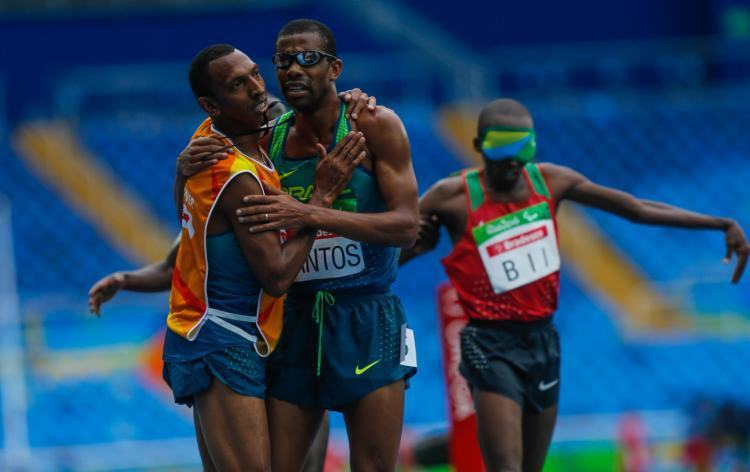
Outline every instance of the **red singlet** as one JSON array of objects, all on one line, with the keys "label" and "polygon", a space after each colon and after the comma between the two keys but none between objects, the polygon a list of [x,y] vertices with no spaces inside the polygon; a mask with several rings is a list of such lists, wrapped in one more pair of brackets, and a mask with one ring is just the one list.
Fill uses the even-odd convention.
[{"label": "red singlet", "polygon": [[468,215],[465,232],[450,254],[442,260],[448,276],[457,291],[459,299],[466,313],[473,319],[502,320],[529,322],[549,317],[556,311],[559,291],[559,263],[558,234],[555,216],[555,202],[540,170],[534,163],[525,165],[522,173],[530,191],[530,197],[524,201],[509,203],[494,202],[488,197],[483,170],[472,169],[463,172]]}]

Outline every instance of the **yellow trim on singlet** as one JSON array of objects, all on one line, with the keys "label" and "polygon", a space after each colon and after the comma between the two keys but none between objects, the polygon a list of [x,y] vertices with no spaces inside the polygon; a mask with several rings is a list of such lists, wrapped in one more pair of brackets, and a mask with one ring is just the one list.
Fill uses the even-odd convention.
[{"label": "yellow trim on singlet", "polygon": [[54,189],[116,248],[135,263],[144,264],[162,260],[171,248],[174,234],[158,221],[143,201],[133,192],[124,186],[115,175],[83,147],[70,127],[62,123],[37,122],[21,125],[14,134],[14,146],[26,163],[42,181]]},{"label": "yellow trim on singlet", "polygon": [[[562,206],[557,214],[560,249],[566,264],[573,267],[577,279],[588,289],[602,296],[615,306],[625,316],[628,328],[645,331],[666,330],[691,327],[694,321],[662,296],[647,277],[613,245],[609,239],[583,212],[569,206]],[[439,111],[439,118],[442,135],[448,137],[446,144],[469,166],[482,166],[481,156],[473,149],[473,140],[476,135],[476,119],[480,110],[470,107],[448,106]]]}]

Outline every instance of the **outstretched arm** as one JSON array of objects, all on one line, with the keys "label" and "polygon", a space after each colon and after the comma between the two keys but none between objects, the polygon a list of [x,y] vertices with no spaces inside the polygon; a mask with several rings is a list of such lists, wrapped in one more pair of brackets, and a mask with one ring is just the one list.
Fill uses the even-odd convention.
[{"label": "outstretched arm", "polygon": [[318,228],[362,242],[402,247],[411,247],[416,239],[419,225],[417,187],[416,180],[412,166],[408,139],[404,127],[397,115],[389,110],[378,108],[371,121],[360,116],[359,129],[364,133],[374,164],[374,173],[387,208],[383,213],[356,213],[317,207],[302,211],[303,205],[290,199],[272,196],[255,196],[245,199],[254,206],[243,208],[239,213],[241,222],[253,224],[253,231],[306,226]]},{"label": "outstretched arm", "polygon": [[726,245],[726,253],[724,261],[728,262],[733,254],[737,254],[738,262],[732,278],[732,283],[737,283],[741,277],[747,263],[750,247],[743,231],[736,221],[727,218],[701,214],[658,202],[639,199],[628,193],[593,183],[581,174],[565,167],[546,164],[541,168],[552,180],[555,193],[558,199],[567,199],[621,216],[633,222],[642,224],[671,226],[684,228],[721,230],[725,233]]},{"label": "outstretched arm", "polygon": [[165,291],[170,288],[172,272],[179,244],[177,240],[164,260],[132,271],[122,271],[109,274],[95,283],[90,290],[88,296],[88,303],[90,312],[100,316],[101,305],[115,296],[119,290],[127,290],[141,292],[152,292]]}]

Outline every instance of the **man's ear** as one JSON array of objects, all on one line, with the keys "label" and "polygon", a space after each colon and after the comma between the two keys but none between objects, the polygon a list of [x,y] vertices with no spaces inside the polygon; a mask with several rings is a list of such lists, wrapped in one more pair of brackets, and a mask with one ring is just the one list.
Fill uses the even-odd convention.
[{"label": "man's ear", "polygon": [[198,97],[198,103],[201,109],[209,115],[210,117],[215,118],[221,114],[218,105],[215,100],[209,97]]},{"label": "man's ear", "polygon": [[330,62],[329,75],[329,79],[334,82],[341,74],[343,70],[343,61],[338,58]]}]

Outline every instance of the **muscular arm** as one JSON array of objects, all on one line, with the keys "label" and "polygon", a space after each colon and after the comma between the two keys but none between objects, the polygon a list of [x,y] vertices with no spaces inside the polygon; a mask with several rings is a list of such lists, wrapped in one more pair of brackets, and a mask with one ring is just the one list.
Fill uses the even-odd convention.
[{"label": "muscular arm", "polygon": [[[225,221],[230,222],[232,229],[238,240],[247,262],[267,293],[274,296],[280,296],[289,288],[306,259],[313,243],[315,230],[306,228],[298,231],[284,244],[280,244],[278,231],[254,233],[249,232],[247,227],[237,221],[236,212],[242,205],[243,196],[262,193],[259,183],[249,174],[243,174],[236,177],[230,182],[220,198],[219,203]],[[318,194],[314,192],[309,205],[323,205],[322,200]]]},{"label": "muscular arm", "polygon": [[464,202],[462,177],[450,177],[441,180],[432,185],[422,196],[419,201],[420,224],[417,241],[411,248],[402,249],[399,260],[399,265],[403,265],[410,260],[433,250],[438,243],[441,227],[445,226],[454,241],[458,239],[466,223],[462,208]]},{"label": "muscular arm", "polygon": [[389,110],[379,107],[369,120],[363,115],[358,122],[358,129],[364,133],[372,156],[374,173],[387,208],[383,213],[356,213],[317,207],[311,210],[304,221],[307,226],[315,227],[362,242],[402,247],[411,247],[416,239],[419,225],[417,184],[411,161],[409,144],[405,129],[397,115]]},{"label": "muscular arm", "polygon": [[732,219],[693,212],[662,203],[639,199],[628,193],[593,183],[582,175],[568,168],[543,163],[542,168],[553,188],[553,192],[559,200],[567,199],[621,216],[633,222],[642,224],[671,226],[694,229],[713,229],[725,232],[726,254],[724,261],[728,262],[734,252],[738,256],[738,261],[732,279],[732,283],[737,283],[741,277],[747,263],[750,247],[741,227]]},{"label": "muscular arm", "polygon": [[593,183],[581,174],[569,168],[545,163],[542,167],[544,173],[550,176],[556,197],[560,200],[566,199],[615,214],[639,224],[672,226],[690,228],[727,230],[732,223],[731,219],[700,214],[662,203],[640,199],[626,192]]}]

